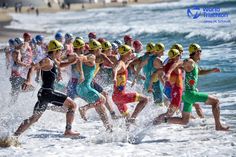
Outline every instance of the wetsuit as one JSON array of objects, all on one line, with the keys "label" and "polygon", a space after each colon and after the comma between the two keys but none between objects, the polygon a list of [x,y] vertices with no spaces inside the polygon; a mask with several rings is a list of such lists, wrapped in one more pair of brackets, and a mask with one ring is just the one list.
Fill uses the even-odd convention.
[{"label": "wetsuit", "polygon": [[126,104],[129,103],[135,102],[139,101],[139,94],[137,93],[125,93],[125,90],[127,82],[128,74],[128,70],[125,71],[121,73],[117,74],[117,85],[114,85],[114,89],[112,97],[113,101],[117,106],[121,114],[127,114],[128,110],[127,112],[128,109]]},{"label": "wetsuit", "polygon": [[[148,63],[143,67],[143,71],[145,75],[146,79],[144,83],[144,88],[147,92],[150,83],[152,74],[158,69],[155,69],[153,66],[153,64],[154,62],[157,57],[158,56],[152,55],[148,57]],[[159,80],[158,81],[157,77],[153,83],[152,88],[154,92],[153,93],[154,101],[155,103],[159,103],[163,102],[163,88]]]},{"label": "wetsuit", "polygon": [[202,92],[198,92],[197,89],[198,77],[199,69],[198,71],[198,66],[195,62],[194,69],[190,72],[186,72],[185,79],[185,89],[184,93],[182,97],[184,103],[184,107],[183,112],[190,112],[192,111],[192,107],[195,102],[206,102],[208,98],[208,94]]},{"label": "wetsuit", "polygon": [[[183,90],[183,83],[182,70],[180,69],[178,69],[178,72],[173,71],[170,76],[170,80],[167,82],[166,83],[166,87],[172,88],[168,91],[171,91],[170,95],[171,99],[170,98],[171,102],[171,103],[174,107],[179,108],[181,103],[181,101]],[[165,73],[167,73],[171,67],[174,63],[175,62],[169,62],[165,65],[164,69]]]},{"label": "wetsuit", "polygon": [[43,112],[46,110],[48,103],[55,104],[53,105],[59,106],[63,106],[64,103],[67,98],[68,97],[64,94],[56,91],[54,91],[54,83],[56,79],[57,75],[57,68],[56,64],[49,56],[48,58],[52,61],[53,61],[53,66],[51,70],[47,71],[45,71],[41,70],[42,84],[42,86],[38,93],[38,100],[34,108],[34,112]]},{"label": "wetsuit", "polygon": [[95,70],[95,65],[93,66],[89,66],[85,64],[83,64],[83,68],[84,76],[85,80],[82,83],[77,85],[76,90],[79,97],[83,99],[87,102],[89,103],[93,103],[97,102],[100,98],[100,93],[98,91],[91,87],[91,82],[92,82]]}]

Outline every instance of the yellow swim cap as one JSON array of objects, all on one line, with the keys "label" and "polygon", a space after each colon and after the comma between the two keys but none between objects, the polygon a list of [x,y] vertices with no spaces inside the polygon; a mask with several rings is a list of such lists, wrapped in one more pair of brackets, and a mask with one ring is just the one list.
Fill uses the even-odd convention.
[{"label": "yellow swim cap", "polygon": [[51,40],[48,45],[48,52],[53,51],[62,50],[63,49],[63,45],[59,42],[56,40]]},{"label": "yellow swim cap", "polygon": [[100,43],[96,40],[95,39],[91,39],[89,43],[90,50],[96,50],[102,48],[101,43]]},{"label": "yellow swim cap", "polygon": [[112,47],[111,43],[108,41],[106,41],[102,43],[102,49],[106,51],[107,50],[111,49]]},{"label": "yellow swim cap", "polygon": [[201,50],[201,49],[200,45],[196,44],[197,43],[192,43],[189,47],[189,53],[190,55],[197,51]]},{"label": "yellow swim cap", "polygon": [[81,48],[85,46],[85,42],[81,39],[76,39],[73,43],[73,47],[76,48]]},{"label": "yellow swim cap", "polygon": [[181,44],[175,43],[177,44],[172,45],[171,49],[176,49],[182,52],[183,52],[183,46]]},{"label": "yellow swim cap", "polygon": [[165,49],[165,47],[163,43],[157,43],[155,46],[156,51],[164,51]]},{"label": "yellow swim cap", "polygon": [[180,56],[180,54],[179,50],[175,49],[170,49],[168,53],[168,57],[171,59],[172,59],[178,56],[179,54]]},{"label": "yellow swim cap", "polygon": [[120,47],[119,45],[118,51],[121,56],[126,54],[131,51],[131,47],[127,45],[121,45]]},{"label": "yellow swim cap", "polygon": [[153,42],[149,42],[146,46],[146,50],[147,52],[151,52],[155,51],[155,44]]}]

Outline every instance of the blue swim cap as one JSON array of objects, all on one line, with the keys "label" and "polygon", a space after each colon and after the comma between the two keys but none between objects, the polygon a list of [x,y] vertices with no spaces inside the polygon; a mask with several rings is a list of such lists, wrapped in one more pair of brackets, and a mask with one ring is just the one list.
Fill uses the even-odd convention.
[{"label": "blue swim cap", "polygon": [[55,39],[57,40],[61,40],[63,38],[63,34],[61,32],[57,32],[55,35]]},{"label": "blue swim cap", "polygon": [[35,39],[37,43],[38,42],[42,42],[44,40],[44,36],[40,35],[36,35]]},{"label": "blue swim cap", "polygon": [[15,42],[14,39],[9,39],[8,44],[9,42],[9,46],[14,46]]}]

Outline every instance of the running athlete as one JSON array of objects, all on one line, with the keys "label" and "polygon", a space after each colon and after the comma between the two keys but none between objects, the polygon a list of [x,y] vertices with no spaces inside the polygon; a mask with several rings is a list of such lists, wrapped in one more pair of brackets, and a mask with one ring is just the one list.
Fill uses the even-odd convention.
[{"label": "running athlete", "polygon": [[[167,82],[169,81],[167,81],[164,88],[164,92],[166,96],[167,96],[170,101],[171,101],[171,88],[172,90],[171,85]],[[204,114],[201,107],[199,103],[196,103],[193,105],[195,109],[197,114],[200,118],[204,118]],[[172,45],[171,49],[175,49],[179,50],[180,54],[181,59],[182,58],[183,52],[183,46],[181,44],[175,43],[177,44]],[[171,76],[169,76],[171,72],[175,69],[176,65],[179,64],[181,65],[182,64],[182,60],[178,63],[176,63],[170,67],[170,68],[167,75],[164,77],[168,79]],[[185,71],[181,68],[182,69],[183,79],[184,80],[185,75]],[[169,58],[167,58],[164,63],[165,66],[168,62]],[[191,118],[195,118],[192,114],[191,117]]]},{"label": "running athlete", "polygon": [[[155,123],[157,124],[160,120],[161,122],[164,117],[170,117],[179,109],[181,102],[182,95],[183,89],[183,85],[182,70],[178,67],[177,67],[171,72],[169,80],[167,80],[167,82],[171,88],[171,102],[166,113],[162,114],[154,119],[154,125]],[[165,65],[164,69],[165,73],[168,73],[169,70],[172,65],[180,60],[180,52],[176,49],[171,49],[170,51],[169,49],[168,55],[169,59],[167,64]]]},{"label": "running athlete", "polygon": [[89,109],[91,108],[95,108],[96,111],[99,115],[106,129],[111,130],[111,125],[109,124],[108,117],[105,110],[104,106],[103,106],[106,101],[106,98],[91,86],[91,85],[94,75],[96,68],[96,55],[93,55],[99,52],[97,51],[101,51],[101,44],[97,41],[93,39],[91,40],[90,41],[90,48],[91,50],[89,55],[84,56],[82,60],[83,64],[82,66],[84,75],[84,81],[81,83],[77,85],[76,89],[78,96],[84,100],[90,104],[88,104],[79,108],[80,113],[82,118],[85,120],[87,120],[85,116],[85,112]]},{"label": "running athlete", "polygon": [[137,58],[141,57],[141,53],[143,49],[143,43],[142,45],[141,41],[137,40],[136,39],[133,43],[135,57]]},{"label": "running athlete", "polygon": [[[128,72],[127,68],[129,65],[130,61],[129,61],[131,56],[132,50],[130,46],[126,45],[123,45],[119,47],[118,51],[121,56],[121,57],[118,63],[114,68],[113,70],[114,74],[114,88],[112,98],[114,102],[117,106],[121,114],[126,118],[128,123],[134,123],[136,118],[138,115],[143,109],[147,103],[148,101],[147,97],[144,96],[137,93],[126,93],[125,90],[127,82],[128,76]],[[132,115],[129,114],[128,109],[126,104],[128,103],[132,103],[133,102],[138,102]]]},{"label": "running athlete", "polygon": [[[82,83],[84,80],[84,75],[82,67],[82,63],[79,59],[76,64],[72,64],[71,67],[71,76],[68,83],[67,88],[67,94],[70,98],[74,99],[78,96],[76,92],[76,87],[78,83]],[[84,51],[85,47],[85,43],[84,41],[80,39],[76,39],[73,43],[74,51],[79,57],[83,56]],[[68,59],[72,58],[73,60],[73,57],[71,56],[69,56]]]},{"label": "running athlete", "polygon": [[[44,42],[44,36],[40,35],[36,35],[35,38],[36,43],[36,47],[34,51],[35,51],[35,55],[33,59],[33,63],[35,64],[39,63],[42,59],[46,57],[45,49],[43,43],[44,45],[43,40]],[[38,83],[39,83],[40,72],[40,68],[38,71],[37,69],[35,81]]]},{"label": "running athlete", "polygon": [[[165,82],[163,80],[163,73],[162,66],[161,56],[163,56],[164,50],[165,49],[164,44],[160,43],[157,43],[156,46],[153,42],[149,42],[146,47],[146,51],[148,52],[142,59],[141,63],[140,63],[136,73],[135,80],[134,78],[133,85],[135,82],[136,77],[137,79],[138,74],[142,68],[145,76],[144,89],[146,92],[151,91],[153,92],[154,102],[155,103],[160,103],[162,104],[164,100],[163,94],[163,90],[161,84],[161,83]],[[152,74],[155,72],[155,79],[152,79]],[[159,75],[156,76],[156,73],[157,74]],[[151,85],[150,83],[151,81]]]},{"label": "running athlete", "polygon": [[[76,105],[74,101],[70,98],[63,94],[56,91],[54,91],[54,81],[56,80],[57,74],[57,61],[61,56],[61,54],[63,46],[58,41],[54,40],[53,40],[49,42],[48,49],[48,56],[41,61],[40,61],[38,65],[36,65],[30,69],[27,79],[23,86],[24,90],[28,88],[28,87],[31,83],[31,77],[33,69],[36,68],[41,69],[42,82],[42,86],[39,91],[38,94],[38,100],[34,108],[33,115],[27,119],[23,121],[19,127],[14,134],[15,136],[19,136],[41,117],[48,105],[48,103],[51,103],[57,106],[63,106],[67,108],[68,108],[68,112],[66,114],[66,128],[64,134],[67,137],[71,137],[80,135],[80,134],[71,130],[72,128],[72,123],[74,119],[74,113],[76,109]],[[69,64],[73,63],[77,60],[72,61],[74,62],[66,63]]]},{"label": "running athlete", "polygon": [[14,47],[15,44],[14,39],[9,39],[8,44],[10,45],[4,48],[4,49],[6,60],[6,65],[7,69],[9,69],[12,59],[12,52],[14,51],[15,45]]},{"label": "running athlete", "polygon": [[227,126],[223,126],[220,121],[220,116],[219,99],[213,96],[198,91],[197,88],[198,79],[198,75],[203,75],[216,72],[220,72],[220,69],[216,68],[215,68],[208,70],[199,69],[198,64],[201,59],[201,53],[202,51],[200,45],[194,43],[189,46],[189,58],[184,60],[183,67],[184,65],[184,70],[186,71],[185,78],[185,90],[182,97],[184,104],[183,112],[182,113],[182,117],[166,117],[164,118],[164,122],[169,123],[186,125],[189,121],[191,114],[193,104],[197,102],[204,102],[204,103],[212,106],[212,110],[215,121],[215,129],[218,130],[222,131],[226,131],[230,128]]},{"label": "running athlete", "polygon": [[25,80],[24,76],[22,74],[22,69],[30,67],[30,64],[21,60],[23,60],[22,53],[22,49],[24,45],[24,42],[22,38],[17,38],[14,40],[15,46],[15,48],[13,52],[12,53],[12,61],[11,74],[10,78],[11,86],[11,97],[12,95],[11,103],[15,103],[18,97],[19,93],[21,89],[21,87]]},{"label": "running athlete", "polygon": [[64,53],[65,57],[66,59],[66,55],[67,56],[73,53],[73,34],[67,33],[65,35],[65,39],[64,48],[65,54]]},{"label": "running athlete", "polygon": [[[109,111],[112,118],[112,119],[116,119],[117,118],[108,97],[108,93],[107,92],[103,90],[102,86],[95,82],[97,81],[94,80],[100,79],[100,80],[105,78],[99,78],[97,75],[97,74],[100,70],[102,65],[106,65],[112,67],[114,63],[108,58],[105,54],[101,53],[102,47],[100,43],[96,40],[95,39],[91,39],[89,43],[90,51],[90,52],[94,54],[96,58],[96,69],[95,67],[94,77],[95,77],[91,83],[91,87],[93,88],[103,95],[106,99],[105,105],[106,107]],[[82,113],[83,111],[83,115],[85,115],[84,111],[85,112],[87,110],[80,110]]]}]

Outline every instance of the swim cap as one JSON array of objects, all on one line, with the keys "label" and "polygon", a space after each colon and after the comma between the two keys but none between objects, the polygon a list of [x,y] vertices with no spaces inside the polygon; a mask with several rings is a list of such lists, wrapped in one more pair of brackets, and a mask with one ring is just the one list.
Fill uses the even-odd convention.
[{"label": "swim cap", "polygon": [[124,42],[126,43],[133,40],[131,36],[129,35],[125,35],[124,38]]},{"label": "swim cap", "polygon": [[21,38],[15,38],[14,42],[15,40],[14,44],[15,42],[15,46],[19,46],[23,44],[24,42],[25,41]]},{"label": "swim cap", "polygon": [[30,37],[30,39],[32,35],[30,33],[26,32],[23,34],[23,37],[24,39],[28,37]]},{"label": "swim cap", "polygon": [[119,46],[121,46],[123,44],[121,40],[118,39],[113,42],[115,43]]},{"label": "swim cap", "polygon": [[40,35],[36,35],[35,39],[37,43],[38,42],[42,42],[44,40],[44,36]]},{"label": "swim cap", "polygon": [[155,51],[155,44],[153,42],[149,42],[146,46],[146,50],[147,52],[151,52]]},{"label": "swim cap", "polygon": [[155,46],[156,51],[164,51],[165,49],[165,47],[163,43],[157,43]]},{"label": "swim cap", "polygon": [[141,42],[142,41],[136,40],[133,42],[133,46],[135,50],[140,51],[142,50],[143,46]]},{"label": "swim cap", "polygon": [[80,39],[76,39],[73,43],[73,47],[76,48],[81,48],[85,46],[85,42],[84,41]]},{"label": "swim cap", "polygon": [[118,51],[121,56],[126,54],[131,51],[131,47],[127,45],[121,45],[120,47],[119,45]]},{"label": "swim cap", "polygon": [[62,40],[63,36],[64,35],[60,32],[57,32],[55,35],[55,39],[58,40]]},{"label": "swim cap", "polygon": [[96,39],[96,33],[95,32],[91,32],[88,34],[88,38],[91,39]]},{"label": "swim cap", "polygon": [[102,43],[102,49],[104,50],[108,50],[112,48],[112,46],[110,42],[108,41],[106,41]]},{"label": "swim cap", "polygon": [[101,44],[96,40],[95,39],[91,39],[89,43],[90,50],[96,50],[100,48],[102,48]]},{"label": "swim cap", "polygon": [[190,55],[197,51],[201,50],[201,49],[200,45],[196,44],[197,43],[192,43],[189,47],[189,53]]},{"label": "swim cap", "polygon": [[171,59],[173,59],[179,55],[180,55],[180,54],[179,50],[175,49],[170,49],[168,53],[168,57]]},{"label": "swim cap", "polygon": [[53,51],[62,50],[63,49],[63,45],[59,42],[56,40],[51,40],[48,45],[48,52]]},{"label": "swim cap", "polygon": [[171,49],[176,49],[182,52],[183,52],[183,46],[181,44],[177,44],[177,43],[173,45],[172,45]]},{"label": "swim cap", "polygon": [[69,33],[66,33],[65,36],[65,40],[72,40],[73,38],[73,34]]}]

